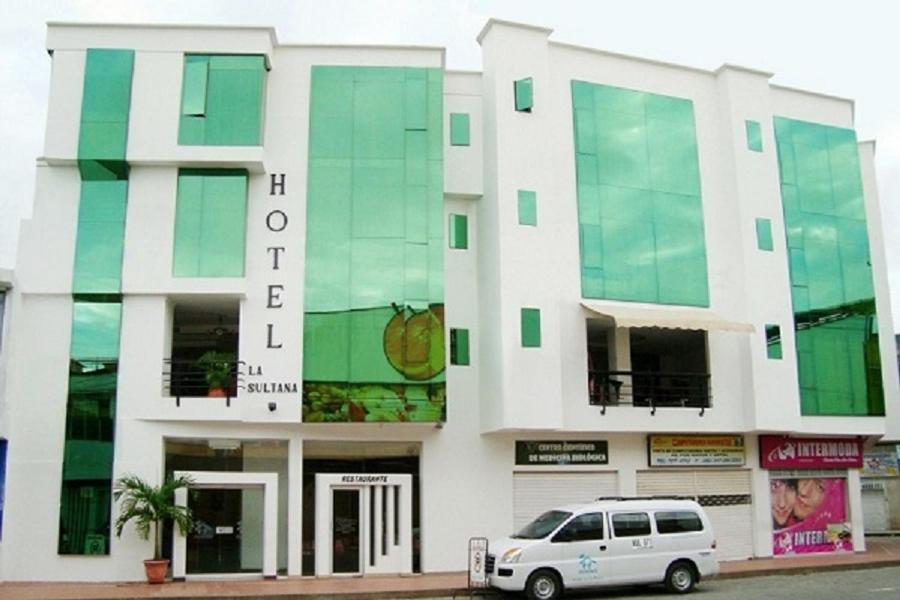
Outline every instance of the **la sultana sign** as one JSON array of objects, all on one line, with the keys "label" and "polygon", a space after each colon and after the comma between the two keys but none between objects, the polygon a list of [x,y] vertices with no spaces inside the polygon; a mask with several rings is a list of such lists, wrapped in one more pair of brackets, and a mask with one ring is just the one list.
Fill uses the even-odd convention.
[{"label": "la sultana sign", "polygon": [[854,438],[815,438],[762,435],[759,439],[760,467],[768,469],[830,469],[861,468],[863,464],[863,448],[861,440]]}]

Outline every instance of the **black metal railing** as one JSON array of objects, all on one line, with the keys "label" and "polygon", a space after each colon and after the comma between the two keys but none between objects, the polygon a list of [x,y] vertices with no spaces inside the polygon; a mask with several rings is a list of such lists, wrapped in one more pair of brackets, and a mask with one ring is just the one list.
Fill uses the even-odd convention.
[{"label": "black metal railing", "polygon": [[711,398],[708,373],[643,372],[626,371],[589,371],[589,400],[591,405],[601,406],[603,414],[608,406],[624,406],[648,407],[653,415],[660,407],[699,408],[702,414],[710,405]]},{"label": "black metal railing", "polygon": [[[230,399],[236,396],[239,376],[239,364],[236,360],[229,363],[230,373],[221,386],[210,385],[207,379],[207,369],[200,365],[194,360],[164,359],[163,364],[162,382],[164,395],[175,398],[216,396]],[[221,392],[212,391],[218,388]]]}]

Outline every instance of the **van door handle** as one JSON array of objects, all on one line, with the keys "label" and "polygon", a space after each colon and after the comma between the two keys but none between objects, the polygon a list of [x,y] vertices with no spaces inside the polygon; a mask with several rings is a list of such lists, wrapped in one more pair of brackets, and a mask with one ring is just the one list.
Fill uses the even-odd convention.
[{"label": "van door handle", "polygon": [[599,550],[604,551],[608,548],[607,547],[606,545],[601,545],[600,547],[599,545]]}]

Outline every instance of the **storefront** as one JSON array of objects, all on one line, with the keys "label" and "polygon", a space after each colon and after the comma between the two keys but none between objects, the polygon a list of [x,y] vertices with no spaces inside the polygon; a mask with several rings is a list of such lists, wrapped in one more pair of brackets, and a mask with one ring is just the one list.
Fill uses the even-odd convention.
[{"label": "storefront", "polygon": [[718,545],[717,555],[720,560],[744,559],[753,555],[753,524],[751,470],[747,468],[744,438],[739,435],[649,435],[647,445],[649,469],[637,472],[637,495],[677,495],[694,497],[704,507],[712,523]]},{"label": "storefront", "polygon": [[555,440],[536,440],[532,441],[516,441],[516,463],[513,475],[513,520],[514,530],[518,530],[543,512],[567,504],[588,502],[602,496],[614,496],[618,494],[618,477],[616,471],[608,469],[609,458],[607,441]]},{"label": "storefront", "polygon": [[774,556],[801,554],[842,552],[855,550],[851,520],[848,481],[848,469],[862,468],[863,449],[861,440],[853,438],[796,438],[764,435],[759,438],[761,468],[769,470],[770,500],[773,533],[772,548]]},{"label": "storefront", "polygon": [[876,445],[865,452],[862,471],[862,499],[865,528],[866,532],[883,532],[900,527],[900,511],[892,511],[892,503],[900,502],[900,468],[898,468],[898,444]]}]

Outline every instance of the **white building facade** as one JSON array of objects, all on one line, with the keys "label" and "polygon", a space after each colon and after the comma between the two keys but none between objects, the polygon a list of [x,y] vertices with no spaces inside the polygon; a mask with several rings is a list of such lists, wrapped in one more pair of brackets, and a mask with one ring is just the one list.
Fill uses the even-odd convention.
[{"label": "white building facade", "polygon": [[550,30],[492,20],[482,30],[483,72],[445,71],[443,49],[427,47],[340,47],[279,44],[272,29],[50,24],[47,42],[53,65],[44,156],[39,158],[33,219],[23,224],[6,350],[8,362],[0,436],[8,441],[0,575],[5,580],[136,580],[153,547],[128,527],[116,538],[113,482],[127,472],[155,482],[179,472],[193,476],[196,485],[178,498],[193,508],[198,524],[186,537],[167,530],[164,540],[175,578],[464,571],[468,539],[503,536],[554,505],[602,496],[683,495],[700,498],[713,520],[721,559],[865,549],[860,473],[863,447],[900,433],[900,393],[871,142],[857,143],[849,100],[771,85],[768,73],[727,65],[710,72],[551,42]]}]

